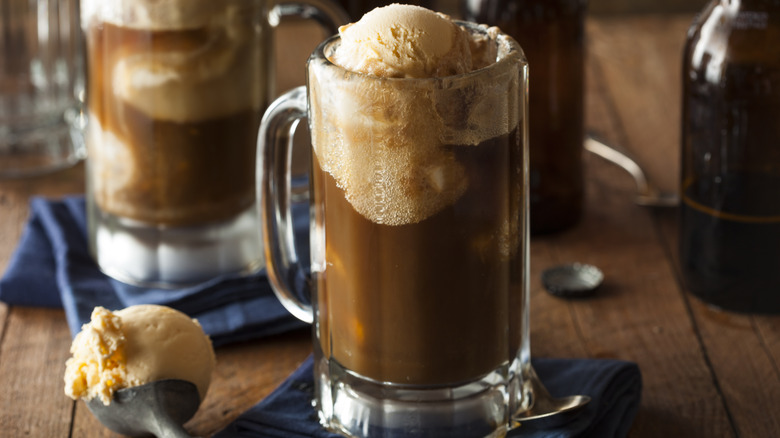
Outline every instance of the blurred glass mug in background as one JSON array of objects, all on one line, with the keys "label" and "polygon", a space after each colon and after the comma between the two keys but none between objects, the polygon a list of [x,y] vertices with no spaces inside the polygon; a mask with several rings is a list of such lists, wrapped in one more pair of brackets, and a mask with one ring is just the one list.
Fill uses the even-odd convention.
[{"label": "blurred glass mug in background", "polygon": [[84,152],[80,128],[80,96],[83,90],[83,65],[77,0],[51,0],[47,1],[3,0],[0,4],[0,177],[21,177],[41,174],[71,166],[83,158]]},{"label": "blurred glass mug in background", "polygon": [[[486,43],[499,52],[494,63],[468,74],[427,79],[385,78],[351,72],[328,61],[342,40],[336,35],[318,47],[307,62],[308,87],[290,91],[269,107],[260,129],[258,166],[262,166],[260,195],[267,270],[276,294],[293,314],[313,324],[315,368],[315,402],[324,426],[355,437],[437,436],[458,437],[499,436],[511,426],[511,415],[528,406],[526,379],[530,358],[528,342],[528,266],[526,108],[526,63],[517,42],[500,33]],[[289,144],[291,130],[307,115],[312,141],[310,253],[311,274],[297,258],[291,220]],[[467,25],[468,31],[487,36],[485,28]]]},{"label": "blurred glass mug in background", "polygon": [[317,19],[330,34],[348,20],[343,12],[328,1],[310,0],[279,4],[265,0],[83,0],[81,14],[87,45],[87,147],[88,215],[90,250],[103,271],[117,279],[133,284],[173,287],[189,285],[228,273],[253,272],[264,265],[255,201],[255,167],[256,135],[262,113],[272,98],[274,30],[281,16],[294,15]]},{"label": "blurred glass mug in background", "polygon": [[582,156],[584,133],[584,22],[587,9],[587,0],[460,0],[465,20],[497,26],[515,39],[524,49],[530,69],[529,113],[530,187],[530,228],[532,235],[561,231],[575,225],[582,215],[584,188]]}]

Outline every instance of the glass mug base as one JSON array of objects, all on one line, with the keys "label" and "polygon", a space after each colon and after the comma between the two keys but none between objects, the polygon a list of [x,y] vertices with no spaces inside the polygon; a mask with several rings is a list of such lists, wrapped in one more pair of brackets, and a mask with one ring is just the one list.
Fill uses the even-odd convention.
[{"label": "glass mug base", "polygon": [[91,251],[102,271],[113,278],[126,283],[139,286],[167,288],[185,287],[225,274],[247,274],[259,270],[263,265],[263,253],[256,227],[257,219],[256,209],[252,206],[230,221],[197,226],[179,227],[157,226],[109,214],[94,206],[91,210],[91,224],[94,237]]},{"label": "glass mug base", "polygon": [[504,365],[475,380],[448,386],[419,387],[386,383],[363,377],[346,369],[334,360],[319,358],[315,365],[315,379],[317,383],[315,402],[322,425],[329,430],[349,436],[368,436],[380,438],[446,436],[450,438],[503,437],[512,426],[511,416],[516,412],[526,410],[527,406],[520,405],[519,400],[529,400],[521,384],[520,360],[511,365]]},{"label": "glass mug base", "polygon": [[62,123],[49,124],[45,127],[21,130],[16,132],[5,133],[0,129],[0,143],[0,178],[20,178],[47,174],[73,166],[79,162],[84,156],[84,147],[82,134],[79,128],[63,121]]}]

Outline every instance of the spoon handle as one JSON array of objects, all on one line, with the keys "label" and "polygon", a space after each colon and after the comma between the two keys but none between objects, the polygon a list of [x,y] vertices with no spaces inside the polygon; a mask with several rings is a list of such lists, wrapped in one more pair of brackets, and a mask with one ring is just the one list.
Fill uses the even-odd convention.
[{"label": "spoon handle", "polygon": [[162,412],[155,412],[154,416],[156,421],[155,424],[157,429],[155,432],[155,436],[159,438],[196,438],[191,435],[180,425],[169,416]]},{"label": "spoon handle", "polygon": [[676,193],[666,193],[662,192],[648,180],[643,170],[638,163],[624,153],[591,136],[587,136],[584,142],[584,149],[618,166],[630,174],[634,179],[637,189],[637,193],[635,201],[637,204],[649,207],[674,207],[679,203],[679,198]]}]

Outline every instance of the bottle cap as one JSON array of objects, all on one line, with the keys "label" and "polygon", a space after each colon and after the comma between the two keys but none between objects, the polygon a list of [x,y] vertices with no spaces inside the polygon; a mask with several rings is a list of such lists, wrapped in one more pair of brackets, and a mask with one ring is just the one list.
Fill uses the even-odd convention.
[{"label": "bottle cap", "polygon": [[599,287],[603,280],[604,276],[601,270],[594,266],[586,264],[576,263],[555,266],[547,269],[542,273],[542,283],[546,290],[553,295],[566,298],[574,298],[590,296]]}]

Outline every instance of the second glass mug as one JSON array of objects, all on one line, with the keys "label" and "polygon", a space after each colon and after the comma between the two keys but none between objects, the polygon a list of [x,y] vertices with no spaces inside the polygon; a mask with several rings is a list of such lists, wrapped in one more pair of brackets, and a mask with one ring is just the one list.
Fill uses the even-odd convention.
[{"label": "second glass mug", "polygon": [[[530,360],[528,333],[527,63],[516,41],[500,33],[489,42],[497,49],[496,63],[465,75],[424,79],[386,79],[348,71],[328,61],[340,41],[338,35],[320,44],[307,63],[307,86],[294,89],[272,104],[262,120],[258,142],[258,181],[267,271],[275,291],[291,313],[313,325],[315,372],[315,403],[321,421],[326,428],[356,437],[501,436],[513,426],[512,415],[527,409],[531,397],[528,379]],[[310,183],[310,234],[311,272],[297,259],[290,209],[290,152],[292,135],[299,121],[307,116],[312,139],[312,161]],[[484,27],[461,22],[470,32],[487,34]]]},{"label": "second glass mug", "polygon": [[81,15],[87,46],[87,107],[89,118],[86,134],[87,153],[87,198],[90,251],[104,272],[127,283],[168,288],[195,284],[223,274],[251,273],[263,266],[262,244],[258,234],[255,187],[256,136],[261,117],[272,98],[274,79],[274,29],[282,16],[299,16],[316,19],[329,33],[348,21],[344,12],[328,0],[299,0],[294,2],[263,0],[81,0]]}]

